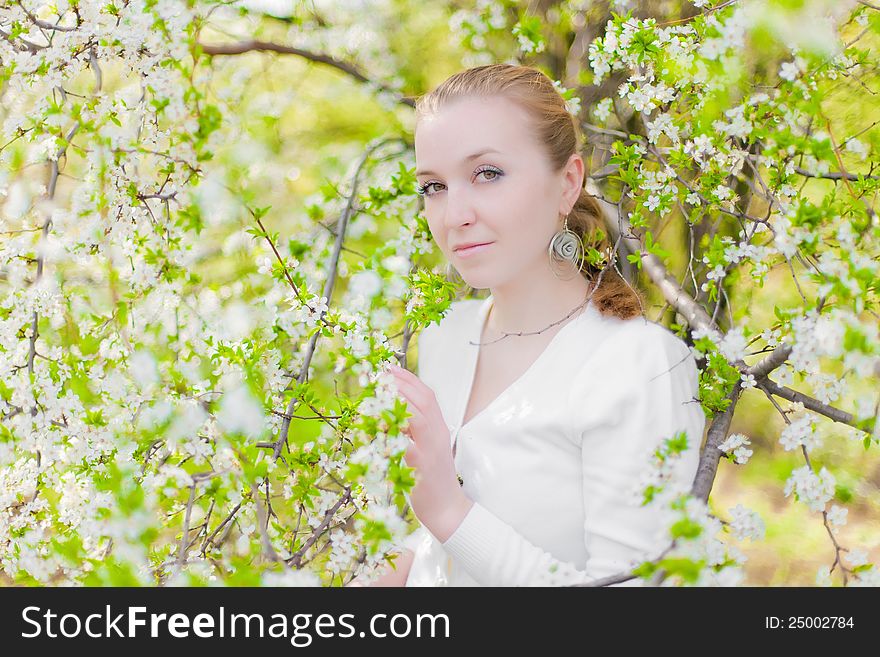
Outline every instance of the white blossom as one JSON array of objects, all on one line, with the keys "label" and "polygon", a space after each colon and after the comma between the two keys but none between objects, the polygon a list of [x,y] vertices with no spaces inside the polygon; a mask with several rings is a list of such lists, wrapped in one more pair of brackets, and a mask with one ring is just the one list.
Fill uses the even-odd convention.
[{"label": "white blossom", "polygon": [[832,526],[841,527],[846,524],[847,520],[848,509],[839,506],[835,504],[831,508],[827,513],[827,520]]},{"label": "white blossom", "polygon": [[822,511],[835,492],[835,477],[823,466],[818,475],[813,472],[808,464],[793,471],[785,484],[784,493],[786,497],[794,493],[796,497],[814,511]]},{"label": "white blossom", "polygon": [[861,549],[850,549],[849,551],[845,552],[843,558],[848,562],[850,566],[855,567],[863,565],[868,563],[868,551]]},{"label": "white blossom", "polygon": [[851,138],[846,141],[845,146],[846,150],[858,156],[861,160],[865,160],[868,155],[868,149],[867,145],[855,138]]},{"label": "white blossom", "polygon": [[749,438],[742,434],[730,434],[717,448],[724,453],[733,455],[735,462],[739,464],[743,464],[747,462],[750,457],[754,452],[748,447],[751,443]]},{"label": "white blossom", "polygon": [[741,360],[746,356],[747,339],[745,335],[743,326],[736,326],[728,330],[718,344],[719,351],[731,362]]},{"label": "white blossom", "polygon": [[781,65],[779,73],[780,77],[784,79],[789,81],[793,81],[799,74],[799,69],[797,65],[793,62],[786,62]]},{"label": "white blossom", "polygon": [[594,116],[597,121],[604,124],[608,119],[613,109],[613,99],[606,97],[597,102],[592,111]]},{"label": "white blossom", "polygon": [[263,433],[265,425],[265,416],[261,404],[256,400],[246,384],[242,380],[231,377],[221,385],[224,390],[221,400],[220,408],[216,415],[216,420],[223,431],[229,433],[238,432],[250,436],[259,436]]},{"label": "white blossom", "polygon": [[738,503],[735,507],[729,509],[732,519],[729,525],[737,539],[743,540],[747,538],[754,540],[759,540],[763,538],[765,533],[765,526],[763,521],[755,511],[749,509]]}]

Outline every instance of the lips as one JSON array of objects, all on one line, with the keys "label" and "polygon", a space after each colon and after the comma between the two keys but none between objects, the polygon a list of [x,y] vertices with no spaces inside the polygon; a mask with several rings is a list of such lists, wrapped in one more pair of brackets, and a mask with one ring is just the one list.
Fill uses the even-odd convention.
[{"label": "lips", "polygon": [[479,243],[468,247],[456,248],[453,252],[457,258],[467,258],[476,257],[490,249],[494,242],[490,242],[486,243]]},{"label": "lips", "polygon": [[454,249],[455,252],[457,252],[472,248],[478,246],[484,246],[492,243],[490,242],[482,242],[480,243],[471,243],[459,246]]}]

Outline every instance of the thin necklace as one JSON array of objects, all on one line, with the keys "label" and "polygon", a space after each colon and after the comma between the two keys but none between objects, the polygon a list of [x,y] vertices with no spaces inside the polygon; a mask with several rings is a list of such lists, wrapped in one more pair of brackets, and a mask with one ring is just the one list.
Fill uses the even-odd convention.
[{"label": "thin necklace", "polygon": [[537,335],[564,321],[578,310],[586,305],[591,299],[595,287],[591,287],[588,292],[584,301],[574,308],[564,317],[552,323],[546,327],[538,331],[532,332],[523,332],[523,331],[512,333],[503,332],[502,336],[494,340],[486,342],[478,342],[468,341],[471,346],[479,346],[493,344],[505,338],[512,336]]}]

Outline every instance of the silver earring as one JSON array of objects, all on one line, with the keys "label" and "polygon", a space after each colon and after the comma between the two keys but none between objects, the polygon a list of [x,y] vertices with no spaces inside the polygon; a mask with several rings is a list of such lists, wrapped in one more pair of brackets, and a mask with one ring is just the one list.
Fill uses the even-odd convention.
[{"label": "silver earring", "polygon": [[549,245],[548,252],[552,269],[557,278],[567,280],[572,279],[573,274],[563,278],[558,272],[559,265],[563,265],[567,269],[574,267],[575,275],[581,271],[584,255],[583,244],[577,234],[568,228],[568,216],[566,214],[563,229],[555,233]]}]

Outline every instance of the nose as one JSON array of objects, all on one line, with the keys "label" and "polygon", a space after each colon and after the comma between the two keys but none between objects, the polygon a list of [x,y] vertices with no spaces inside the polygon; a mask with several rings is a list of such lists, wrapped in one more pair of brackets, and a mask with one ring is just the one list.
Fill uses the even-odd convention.
[{"label": "nose", "polygon": [[455,230],[461,226],[465,226],[474,222],[475,218],[475,209],[471,199],[466,189],[456,189],[454,185],[450,185],[447,189],[445,193],[444,227],[448,230]]}]

